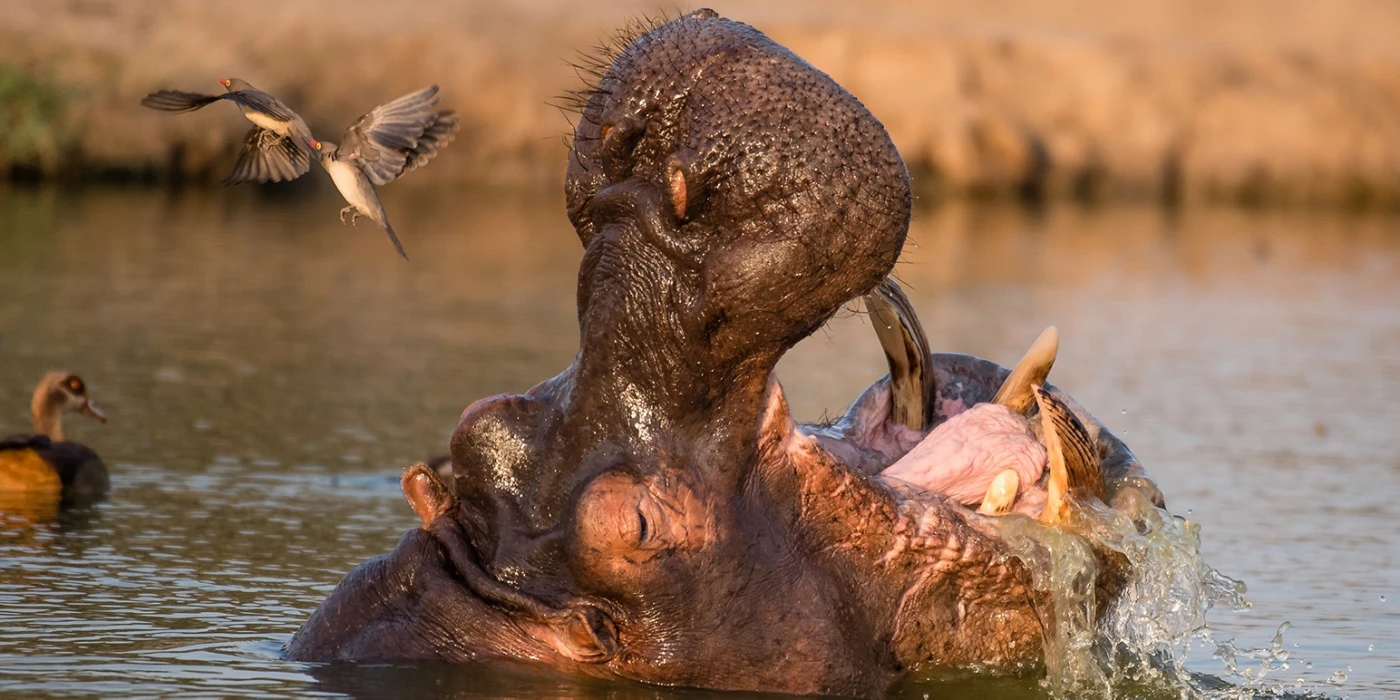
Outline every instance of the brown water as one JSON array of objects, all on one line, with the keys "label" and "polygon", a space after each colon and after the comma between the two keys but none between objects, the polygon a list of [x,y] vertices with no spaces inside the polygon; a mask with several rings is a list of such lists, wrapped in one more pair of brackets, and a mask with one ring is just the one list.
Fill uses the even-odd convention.
[{"label": "brown water", "polygon": [[[523,389],[565,367],[576,349],[573,283],[579,252],[558,199],[391,189],[385,200],[413,260],[403,264],[376,229],[341,227],[331,195],[297,190],[271,195],[245,189],[175,195],[145,191],[0,191],[0,436],[27,429],[27,398],[37,377],[57,366],[81,373],[112,420],[106,427],[70,418],[69,436],[97,448],[112,469],[113,493],[107,502],[38,525],[0,524],[0,693],[105,695],[187,693],[508,696],[654,697],[663,691],[521,673],[415,666],[318,666],[281,661],[279,646],[348,569],[388,548],[416,522],[397,489],[398,466],[442,452],[460,409],[479,396]],[[1212,639],[1244,648],[1266,648],[1282,622],[1289,665],[1253,682],[1262,662],[1242,652],[1231,666],[1202,641],[1187,656],[1198,683],[1225,695],[1303,691],[1365,698],[1400,691],[1400,284],[1400,218],[1327,214],[1058,208],[1037,216],[1014,210],[953,207],[919,213],[900,275],[936,347],[1012,363],[1045,324],[1058,324],[1064,342],[1054,378],[1127,440],[1162,485],[1172,509],[1200,524],[1206,561],[1248,584],[1252,611],[1212,610]],[[885,368],[866,319],[846,313],[784,359],[779,373],[800,417],[835,415]],[[1036,697],[1035,679],[930,679],[902,689],[909,696]]]}]

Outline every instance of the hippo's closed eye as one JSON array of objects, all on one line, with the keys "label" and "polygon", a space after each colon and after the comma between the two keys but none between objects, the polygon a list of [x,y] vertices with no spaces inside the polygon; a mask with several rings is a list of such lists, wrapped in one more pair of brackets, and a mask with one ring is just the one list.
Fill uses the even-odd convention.
[{"label": "hippo's closed eye", "polygon": [[596,477],[579,498],[573,526],[573,557],[580,568],[593,574],[590,579],[604,584],[604,588],[619,590],[629,589],[657,573],[660,562],[671,554],[697,551],[708,543],[712,532],[708,510],[689,487],[675,481],[651,475],[639,476],[627,471],[615,470]]},{"label": "hippo's closed eye", "polygon": [[664,514],[659,509],[645,479],[623,471],[613,471],[598,476],[586,489],[579,502],[577,516],[576,533],[582,540],[601,545],[610,544],[628,547],[635,547],[651,542],[656,546],[662,546],[660,526]]},{"label": "hippo's closed eye", "polygon": [[642,480],[625,471],[611,471],[598,476],[586,488],[579,501],[575,517],[574,536],[577,557],[586,568],[615,575],[626,575],[667,547],[661,513]]}]

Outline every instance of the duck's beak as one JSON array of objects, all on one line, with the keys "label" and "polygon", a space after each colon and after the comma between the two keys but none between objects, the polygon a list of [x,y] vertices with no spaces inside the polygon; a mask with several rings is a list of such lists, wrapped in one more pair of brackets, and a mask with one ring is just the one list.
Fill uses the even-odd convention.
[{"label": "duck's beak", "polygon": [[84,402],[78,409],[78,412],[102,423],[106,423],[107,419],[104,413],[99,409],[89,400]]}]

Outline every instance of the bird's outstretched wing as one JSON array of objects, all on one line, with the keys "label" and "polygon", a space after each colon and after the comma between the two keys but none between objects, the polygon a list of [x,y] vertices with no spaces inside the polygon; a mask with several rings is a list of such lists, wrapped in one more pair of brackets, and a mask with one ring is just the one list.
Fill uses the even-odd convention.
[{"label": "bird's outstretched wing", "polygon": [[299,121],[299,116],[284,104],[269,94],[255,89],[247,89],[211,95],[173,90],[160,90],[149,94],[142,99],[141,104],[146,107],[162,111],[175,112],[185,112],[194,111],[220,100],[228,100],[283,121]]},{"label": "bird's outstretched wing", "polygon": [[460,125],[460,120],[454,111],[446,110],[435,113],[434,120],[423,133],[414,147],[405,152],[406,159],[403,168],[390,179],[397,179],[410,171],[425,164],[435,156],[438,151],[452,142]]},{"label": "bird's outstretched wing", "polygon": [[160,90],[149,94],[142,99],[141,104],[146,107],[162,111],[173,112],[188,112],[197,110],[214,102],[227,98],[230,94],[209,95],[172,90]]},{"label": "bird's outstretched wing", "polygon": [[439,101],[437,85],[432,85],[378,106],[347,129],[339,147],[340,159],[349,161],[361,169],[373,184],[381,186],[390,182],[409,169],[407,162],[416,152],[426,132],[434,126],[440,114],[434,111]]},{"label": "bird's outstretched wing", "polygon": [[246,136],[241,154],[230,175],[224,180],[224,184],[229,185],[253,182],[278,182],[295,179],[308,171],[310,167],[309,155],[291,138],[284,137],[260,127],[253,127]]}]

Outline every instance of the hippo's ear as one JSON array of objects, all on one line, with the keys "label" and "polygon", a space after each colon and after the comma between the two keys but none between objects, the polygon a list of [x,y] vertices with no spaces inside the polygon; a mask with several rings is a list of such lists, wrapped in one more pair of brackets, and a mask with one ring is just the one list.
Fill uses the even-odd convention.
[{"label": "hippo's ear", "polygon": [[441,480],[435,471],[423,463],[419,462],[405,469],[401,478],[401,488],[410,505],[419,516],[424,529],[429,528],[433,521],[447,513],[456,506],[456,499],[452,492]]},{"label": "hippo's ear", "polygon": [[554,648],[561,654],[575,661],[587,663],[601,663],[613,658],[617,648],[617,627],[609,616],[596,606],[584,604],[575,606],[555,617],[550,621]]}]

